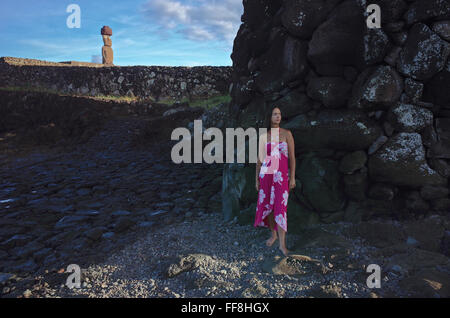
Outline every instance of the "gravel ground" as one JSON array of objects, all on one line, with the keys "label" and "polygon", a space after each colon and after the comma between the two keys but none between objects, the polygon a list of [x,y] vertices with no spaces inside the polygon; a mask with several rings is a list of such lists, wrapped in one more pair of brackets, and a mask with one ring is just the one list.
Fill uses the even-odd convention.
[{"label": "gravel ground", "polygon": [[[160,227],[136,240],[135,243],[112,255],[101,264],[93,264],[87,268],[82,268],[82,287],[70,289],[64,284],[69,274],[64,269],[34,278],[34,284],[23,293],[23,297],[170,297],[178,298],[193,297],[210,297],[220,298],[237,297],[281,297],[285,298],[306,297],[380,297],[379,293],[367,287],[366,282],[367,275],[361,266],[371,248],[366,246],[358,239],[352,239],[353,248],[349,249],[339,259],[332,260],[339,253],[333,253],[333,248],[320,248],[302,249],[302,256],[295,256],[299,250],[292,250],[300,235],[287,234],[287,246],[294,253],[286,258],[280,251],[276,242],[272,247],[266,247],[265,240],[271,235],[267,228],[255,228],[251,225],[240,225],[234,220],[228,223],[222,222],[219,212],[186,218],[183,222]],[[341,223],[337,225],[321,225],[322,229],[339,234],[348,224]],[[383,279],[386,284],[395,284],[395,276],[386,275]],[[278,271],[272,266],[284,262],[291,263],[291,267],[279,267]],[[297,269],[297,273],[288,273],[293,269]]]}]

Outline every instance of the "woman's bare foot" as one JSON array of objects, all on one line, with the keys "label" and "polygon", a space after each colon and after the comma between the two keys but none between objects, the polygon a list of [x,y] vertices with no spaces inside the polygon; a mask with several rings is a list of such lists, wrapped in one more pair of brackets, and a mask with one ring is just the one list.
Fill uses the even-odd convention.
[{"label": "woman's bare foot", "polygon": [[272,235],[266,242],[266,246],[271,247],[273,244],[277,239],[278,238],[277,235]]},{"label": "woman's bare foot", "polygon": [[282,247],[280,246],[279,248],[286,257],[292,252],[285,247]]}]

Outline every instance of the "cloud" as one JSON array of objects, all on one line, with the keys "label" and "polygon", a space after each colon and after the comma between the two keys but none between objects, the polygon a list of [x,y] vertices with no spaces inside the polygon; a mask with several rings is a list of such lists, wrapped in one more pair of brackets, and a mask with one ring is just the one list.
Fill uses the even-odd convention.
[{"label": "cloud", "polygon": [[103,60],[102,61],[102,56],[98,55],[92,55],[91,60],[92,63],[97,63],[102,64]]},{"label": "cloud", "polygon": [[78,40],[73,40],[69,42],[64,40],[40,39],[21,39],[17,40],[17,43],[28,45],[44,51],[51,51],[56,53],[71,52],[77,52],[75,53],[86,52],[92,50],[92,46],[89,42],[89,39],[84,39]]},{"label": "cloud", "polygon": [[[117,15],[119,16],[115,16],[111,17],[111,21],[113,21],[124,25],[131,26],[139,26],[140,24],[140,23],[135,15]],[[116,33],[115,35],[117,35]]]},{"label": "cloud", "polygon": [[[56,60],[68,60],[70,55],[77,56],[89,54],[93,63],[98,63],[93,60],[96,55],[92,55],[93,51],[93,47],[91,37],[86,37],[82,39],[74,39],[69,42],[64,39],[60,40],[46,39],[18,39],[15,43],[26,45],[27,49],[31,46],[34,50],[34,54],[42,56],[41,59],[58,61]],[[77,57],[69,59],[79,60]],[[98,49],[101,53],[101,44]],[[102,59],[100,55],[100,63],[102,63]]]},{"label": "cloud", "polygon": [[158,24],[163,36],[169,30],[173,30],[182,35],[187,39],[200,42],[209,41],[222,41],[226,42],[227,46],[232,46],[233,42],[241,23],[241,16],[243,12],[243,7],[242,0],[223,0],[219,1],[211,0],[193,0],[181,2],[180,0],[147,0],[140,10],[148,22]]}]

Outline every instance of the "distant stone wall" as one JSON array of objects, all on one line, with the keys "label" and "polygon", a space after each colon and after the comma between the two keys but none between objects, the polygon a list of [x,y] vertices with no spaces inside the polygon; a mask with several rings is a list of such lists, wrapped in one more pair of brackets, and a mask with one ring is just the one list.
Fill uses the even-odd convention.
[{"label": "distant stone wall", "polygon": [[232,67],[214,67],[210,66],[186,67],[140,66],[105,66],[93,63],[69,62],[56,63],[36,60],[1,57],[0,62],[0,86],[38,87],[72,94],[95,96],[99,95],[134,96],[153,99],[157,101],[166,99],[201,98],[228,94],[231,81]]},{"label": "distant stone wall", "polygon": [[[296,177],[299,185],[289,196],[288,217],[295,228],[319,221],[358,220],[376,215],[387,215],[397,218],[407,215],[432,211],[450,211],[449,185],[450,167],[450,62],[450,0],[415,1],[411,0],[244,0],[243,22],[236,36],[232,55],[233,63],[233,81],[231,93],[230,113],[237,115],[232,125],[239,127],[261,127],[266,113],[276,106],[281,109],[283,120],[281,126],[291,130],[295,139],[297,159]],[[245,168],[224,167],[224,212],[228,218],[245,209],[252,215],[255,210],[256,197],[253,164]],[[381,29],[369,29],[366,24],[367,8],[372,3],[381,7]],[[242,169],[249,169],[253,175],[246,178]]]}]

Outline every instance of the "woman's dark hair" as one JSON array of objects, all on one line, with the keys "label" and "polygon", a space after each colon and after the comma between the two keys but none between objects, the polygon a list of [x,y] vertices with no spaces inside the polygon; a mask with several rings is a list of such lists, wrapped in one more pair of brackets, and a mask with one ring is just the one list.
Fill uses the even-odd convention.
[{"label": "woman's dark hair", "polygon": [[[271,123],[273,111],[276,108],[280,108],[276,106],[272,106],[267,112],[266,116],[265,121],[264,127],[267,128],[267,132],[269,133],[271,129]],[[281,113],[281,110],[280,111]]]}]

